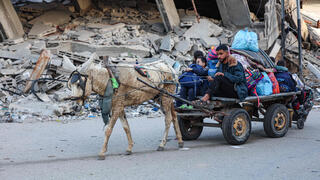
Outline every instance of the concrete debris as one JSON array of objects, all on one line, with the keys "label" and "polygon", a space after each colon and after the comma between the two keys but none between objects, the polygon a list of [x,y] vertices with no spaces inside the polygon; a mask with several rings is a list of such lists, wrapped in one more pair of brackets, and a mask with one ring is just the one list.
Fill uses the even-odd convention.
[{"label": "concrete debris", "polygon": [[209,20],[207,19],[200,19],[200,23],[197,23],[195,24],[189,29],[185,32],[184,37],[189,38],[193,38],[197,39],[211,37],[211,36],[215,36],[216,37],[221,35],[223,31],[223,29]]},{"label": "concrete debris", "polygon": [[44,36],[52,34],[56,32],[57,31],[56,27],[52,27],[51,25],[48,25],[41,23],[36,22],[38,23],[34,24],[28,35],[29,38],[35,38],[33,39],[44,37]]},{"label": "concrete debris", "polygon": [[210,47],[214,46],[216,47],[220,45],[218,44],[221,44],[220,40],[218,38],[214,37],[202,37],[204,38],[200,38],[200,41],[202,45],[206,48],[210,48]]},{"label": "concrete debris", "polygon": [[163,33],[165,32],[165,28],[163,23],[159,22],[157,23],[152,24],[151,30],[152,30],[156,32]]},{"label": "concrete debris", "polygon": [[160,48],[161,50],[170,52],[174,46],[174,40],[170,37],[172,36],[169,35],[165,36],[162,40]]},{"label": "concrete debris", "polygon": [[67,11],[69,10],[62,9],[58,9],[56,10],[52,10],[48,11],[42,15],[28,22],[31,24],[42,23],[46,25],[55,26],[64,25],[62,24],[68,23],[71,19],[70,14],[71,16],[71,12]]},{"label": "concrete debris", "polygon": [[280,45],[281,41],[279,40],[277,41],[276,41],[273,47],[272,48],[272,49],[269,54],[270,57],[276,58],[276,57],[280,50],[281,46]]},{"label": "concrete debris", "polygon": [[191,50],[192,45],[190,41],[191,40],[182,40],[184,41],[180,41],[175,45],[175,49],[180,52],[184,55]]}]

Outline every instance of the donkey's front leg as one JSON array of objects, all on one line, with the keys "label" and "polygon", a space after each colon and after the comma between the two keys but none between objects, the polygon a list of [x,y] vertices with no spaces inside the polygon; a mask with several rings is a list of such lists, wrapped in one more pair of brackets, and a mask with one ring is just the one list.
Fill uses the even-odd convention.
[{"label": "donkey's front leg", "polygon": [[123,128],[127,136],[128,142],[128,149],[126,150],[126,154],[128,155],[132,154],[132,148],[134,143],[133,142],[130,129],[128,122],[125,115],[125,114],[124,110],[123,112],[120,116],[120,119],[122,123]]},{"label": "donkey's front leg", "polygon": [[100,160],[104,160],[105,158],[105,154],[107,150],[107,147],[109,139],[115,124],[118,118],[119,118],[120,112],[114,111],[112,111],[112,115],[105,131],[105,139],[101,150],[99,154],[99,158],[98,159]]},{"label": "donkey's front leg", "polygon": [[170,99],[163,97],[162,100],[162,107],[164,108],[165,114],[165,130],[163,138],[157,150],[158,151],[163,151],[164,149],[165,144],[166,146],[168,134],[172,120],[171,108],[170,103]]}]

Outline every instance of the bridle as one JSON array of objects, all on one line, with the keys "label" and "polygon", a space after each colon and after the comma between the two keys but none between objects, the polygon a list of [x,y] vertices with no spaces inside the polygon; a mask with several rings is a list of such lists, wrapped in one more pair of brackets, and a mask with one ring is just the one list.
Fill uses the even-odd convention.
[{"label": "bridle", "polygon": [[[74,101],[81,99],[83,102],[84,105],[85,97],[86,84],[88,79],[88,75],[82,74],[78,71],[77,70],[73,71],[70,75],[68,79],[68,82],[67,86],[70,90],[72,88],[70,87],[69,86],[69,80],[71,84],[73,84],[79,80],[79,85],[82,91],[82,95],[79,97],[72,97],[66,98],[66,99]],[[84,77],[84,81],[83,82],[82,77]]]}]

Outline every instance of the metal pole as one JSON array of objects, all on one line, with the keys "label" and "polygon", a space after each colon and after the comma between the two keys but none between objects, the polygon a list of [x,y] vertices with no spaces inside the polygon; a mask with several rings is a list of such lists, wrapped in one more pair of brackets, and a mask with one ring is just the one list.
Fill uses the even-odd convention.
[{"label": "metal pole", "polygon": [[297,22],[298,28],[297,32],[298,34],[298,39],[299,55],[299,75],[300,79],[303,79],[302,73],[303,75],[302,68],[302,47],[301,30],[301,23],[300,6],[300,0],[296,0],[297,12]]},{"label": "metal pole", "polygon": [[284,3],[285,5],[285,0],[281,0],[281,53],[282,57],[281,60],[283,61],[285,60],[284,56],[285,58],[285,42],[286,38],[285,27],[285,7]]}]

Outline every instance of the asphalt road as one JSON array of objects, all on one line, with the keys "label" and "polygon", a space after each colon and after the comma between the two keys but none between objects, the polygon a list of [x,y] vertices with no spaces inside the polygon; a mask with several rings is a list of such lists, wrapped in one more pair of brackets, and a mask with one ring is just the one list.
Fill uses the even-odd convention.
[{"label": "asphalt road", "polygon": [[100,150],[104,137],[102,119],[92,119],[64,124],[60,122],[28,123],[22,124],[0,124],[0,180],[10,179],[14,180],[33,179],[64,179],[68,180],[93,179],[215,179],[282,179],[309,179],[320,179],[320,111],[312,110],[303,130],[298,130],[294,125],[284,138],[268,138],[264,133],[262,123],[253,123],[252,134],[246,144],[239,146],[231,146],[226,143],[219,128],[205,128],[202,134],[198,140],[185,142],[185,148],[179,150],[172,127],[169,134],[169,141],[164,152],[155,151],[159,144],[164,128],[164,118],[139,118],[129,119],[134,142],[133,154],[129,156],[124,155],[127,145],[126,137],[119,121],[116,126],[110,139],[108,155],[104,161],[97,161],[97,154]]}]

